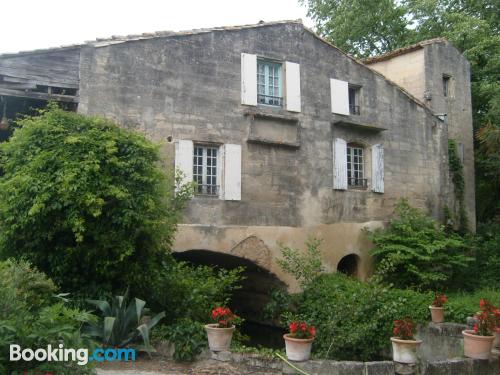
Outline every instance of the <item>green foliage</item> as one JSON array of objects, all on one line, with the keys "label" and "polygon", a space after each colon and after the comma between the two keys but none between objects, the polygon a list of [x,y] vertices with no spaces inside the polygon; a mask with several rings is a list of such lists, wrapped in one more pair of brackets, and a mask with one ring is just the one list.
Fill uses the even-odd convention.
[{"label": "green foliage", "polygon": [[121,128],[108,120],[63,111],[53,105],[36,117],[27,117],[19,121],[20,126],[9,141],[0,144],[1,166],[5,173],[0,178],[0,257],[24,257],[53,278],[57,283],[72,291],[104,289],[111,290],[123,289],[127,285],[148,285],[152,274],[166,257],[181,210],[191,192],[191,186],[182,186],[174,196],[173,189],[174,183],[162,171],[158,147],[139,134]]},{"label": "green foliage", "polygon": [[464,175],[463,166],[458,154],[457,146],[455,141],[450,139],[448,142],[449,166],[450,171],[452,174],[452,179],[454,187],[454,191],[458,204],[458,228],[459,232],[464,233],[468,232],[468,220],[465,205],[465,179]]},{"label": "green foliage", "polygon": [[417,324],[428,320],[429,312],[428,307],[433,298],[433,293],[420,293],[409,290],[403,290],[387,288],[375,283],[365,283],[338,273],[324,275],[315,280],[302,294],[298,310],[302,318],[315,325],[317,332],[316,340],[313,347],[316,357],[323,358],[333,358],[339,360],[361,360],[365,361],[379,359],[390,343],[388,339],[392,335],[393,321],[409,315]]},{"label": "green foliage", "polygon": [[375,247],[371,252],[374,258],[376,267],[375,275],[379,280],[403,288],[411,288],[429,290],[440,290],[453,284],[454,277],[461,272],[471,263],[472,258],[465,256],[466,246],[465,241],[457,235],[449,234],[431,218],[419,210],[410,206],[407,200],[403,199],[396,206],[397,217],[391,220],[387,228],[383,229],[378,229],[372,232],[368,231],[368,235]]},{"label": "green foliage", "polygon": [[160,331],[155,333],[155,338],[163,341],[165,340],[174,344],[175,350],[173,356],[176,361],[186,362],[189,361],[193,361],[202,350],[208,346],[208,343],[203,323],[197,322],[190,319],[182,319],[171,325],[160,327]]},{"label": "green foliage", "polygon": [[[137,349],[149,352],[154,351],[150,343],[150,331],[165,315],[164,311],[151,318],[146,319],[143,323],[143,318],[149,314],[149,310],[145,309],[146,302],[137,298],[127,305],[127,296],[116,296],[112,299],[111,304],[104,300],[88,300],[88,302],[98,308],[101,313],[101,318],[98,323],[90,326],[87,331],[91,336],[98,338],[101,343],[108,346],[117,347],[133,346]],[[136,346],[139,336],[142,340],[143,346]]]},{"label": "green foliage", "polygon": [[[448,301],[445,306],[445,317],[446,321],[455,322],[465,324],[467,317],[473,316],[479,309],[479,303],[482,298],[488,300],[496,306],[500,306],[500,289],[495,290],[490,288],[479,289],[473,292],[464,292],[448,293]],[[500,284],[494,284],[497,288]]]},{"label": "green foliage", "polygon": [[[298,0],[308,7],[308,14],[315,22],[319,34],[347,52],[361,58],[380,54],[424,40],[439,37],[445,37],[464,54],[470,63],[471,71],[471,83],[474,129],[479,130],[488,125],[498,140],[500,112],[500,12],[498,0],[405,0],[401,1],[389,0]],[[485,222],[495,217],[499,212],[500,190],[498,159],[498,142],[494,152],[497,156],[493,157],[481,146],[476,152],[477,211],[479,221]],[[492,168],[493,163],[497,168]],[[492,178],[492,172],[496,177]],[[480,137],[479,142],[483,143]]]},{"label": "green foliage", "polygon": [[283,271],[292,275],[299,283],[302,288],[304,288],[308,285],[323,272],[320,247],[322,240],[311,237],[306,241],[306,252],[304,253],[297,249],[294,249],[280,244],[280,248],[283,258],[276,261]]},{"label": "green foliage", "polygon": [[[477,210],[478,218],[483,219],[496,218],[500,217],[500,124],[496,123],[488,122],[486,126],[482,127],[477,133],[476,137],[479,143],[479,146],[476,153],[476,170],[478,175],[483,177],[477,180],[476,194],[478,199]],[[499,117],[500,115],[500,98],[496,104]]]},{"label": "green foliage", "polygon": [[81,333],[81,328],[83,324],[95,321],[95,317],[87,312],[70,307],[54,298],[53,294],[56,290],[51,280],[24,261],[9,260],[0,263],[0,373],[9,373],[14,370],[26,370],[51,371],[59,374],[85,374],[91,372],[91,366],[81,366],[71,362],[47,362],[43,363],[33,362],[8,362],[8,345],[15,343],[24,348],[44,348],[49,344],[56,348],[62,341],[66,347],[83,348],[93,348],[94,342],[86,335]]},{"label": "green foliage", "polygon": [[184,262],[169,262],[163,264],[163,268],[157,276],[151,289],[151,297],[154,307],[165,309],[167,313],[166,323],[172,323],[181,318],[201,322],[208,322],[210,318],[210,312],[216,306],[229,304],[232,293],[241,286],[243,268],[237,268],[232,270],[220,269],[216,270],[208,266],[191,266]]}]

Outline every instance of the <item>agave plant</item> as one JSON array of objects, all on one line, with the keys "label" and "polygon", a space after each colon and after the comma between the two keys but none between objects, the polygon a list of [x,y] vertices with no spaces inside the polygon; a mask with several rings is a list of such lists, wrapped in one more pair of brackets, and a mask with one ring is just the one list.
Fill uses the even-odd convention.
[{"label": "agave plant", "polygon": [[165,316],[165,312],[161,312],[154,317],[141,324],[141,319],[150,311],[145,308],[146,302],[140,299],[136,298],[126,306],[126,296],[116,296],[111,300],[111,304],[103,300],[87,300],[87,302],[95,306],[100,310],[102,317],[99,322],[88,327],[88,333],[93,336],[99,339],[103,344],[114,347],[123,347],[132,343],[141,337],[144,345],[134,347],[138,350],[143,350],[149,352],[154,351],[150,344],[150,330]]}]

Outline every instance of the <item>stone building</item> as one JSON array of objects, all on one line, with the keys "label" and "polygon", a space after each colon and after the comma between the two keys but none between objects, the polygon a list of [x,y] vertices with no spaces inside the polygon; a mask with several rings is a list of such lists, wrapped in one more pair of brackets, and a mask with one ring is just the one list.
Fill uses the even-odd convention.
[{"label": "stone building", "polygon": [[197,182],[196,196],[191,200],[173,247],[187,259],[231,265],[246,264],[258,275],[266,273],[294,286],[292,281],[276,264],[280,243],[303,249],[309,235],[321,238],[326,270],[342,270],[363,279],[370,273],[369,243],[361,229],[379,227],[391,217],[396,202],[403,196],[441,220],[445,205],[455,206],[448,165],[448,138],[457,139],[466,171],[467,208],[471,228],[474,228],[474,185],[469,64],[459,52],[445,40],[432,40],[363,62],[358,61],[322,39],[297,20],[245,26],[147,34],[98,40],[80,45],[0,56],[0,91],[8,118],[30,105],[40,105],[49,99],[56,99],[81,113],[108,117],[125,127],[134,129],[161,144],[168,161],[184,172],[187,179]]}]

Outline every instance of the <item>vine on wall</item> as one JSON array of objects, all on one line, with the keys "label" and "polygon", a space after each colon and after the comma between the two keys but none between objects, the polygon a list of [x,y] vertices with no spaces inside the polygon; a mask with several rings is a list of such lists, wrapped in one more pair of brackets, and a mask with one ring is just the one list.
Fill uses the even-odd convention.
[{"label": "vine on wall", "polygon": [[458,217],[458,230],[464,233],[468,231],[468,220],[467,213],[465,207],[465,179],[464,174],[463,165],[458,154],[457,144],[456,144],[455,140],[449,139],[448,142],[449,164],[449,168],[452,175],[452,180],[454,187],[455,196],[459,206]]}]

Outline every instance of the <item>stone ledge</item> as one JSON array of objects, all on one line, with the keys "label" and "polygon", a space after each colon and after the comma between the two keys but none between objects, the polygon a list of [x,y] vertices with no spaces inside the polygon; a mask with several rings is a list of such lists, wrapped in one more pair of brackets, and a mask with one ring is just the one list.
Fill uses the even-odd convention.
[{"label": "stone ledge", "polygon": [[[409,365],[397,363],[390,361],[367,362],[347,361],[321,360],[311,360],[303,362],[293,362],[294,366],[312,375],[456,375],[500,375],[500,358],[495,355],[489,360],[475,360],[467,358],[458,358],[446,360],[429,362],[421,362],[415,365]],[[281,370],[283,374],[291,375],[299,373],[285,363],[278,359],[264,357],[257,354],[223,352],[211,353],[210,358],[214,360],[243,364],[258,368],[264,368],[276,370]]]}]

